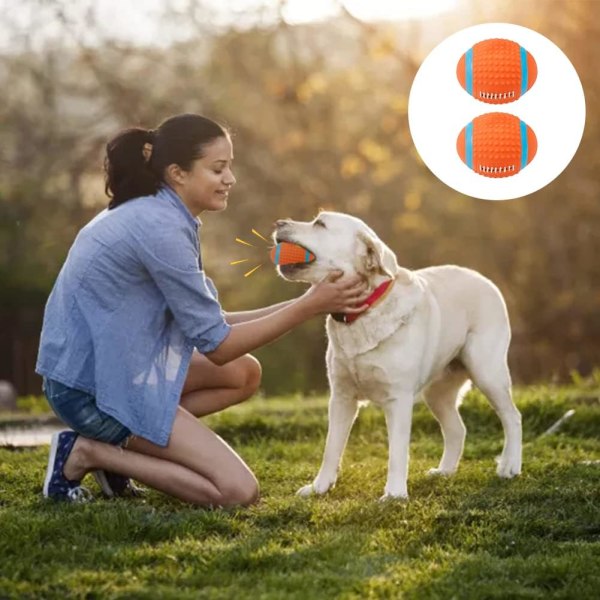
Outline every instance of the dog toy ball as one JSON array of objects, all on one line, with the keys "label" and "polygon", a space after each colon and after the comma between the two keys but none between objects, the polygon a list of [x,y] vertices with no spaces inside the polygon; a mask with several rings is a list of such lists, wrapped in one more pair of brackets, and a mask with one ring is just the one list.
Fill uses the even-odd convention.
[{"label": "dog toy ball", "polygon": [[458,62],[456,72],[460,85],[472,96],[478,100],[492,104],[501,104],[515,101],[525,94],[535,83],[537,76],[537,65],[533,56],[524,48],[514,41],[503,39],[488,39],[477,43],[461,56]]},{"label": "dog toy ball", "polygon": [[296,244],[288,242],[280,242],[270,250],[270,257],[272,262],[276,265],[280,265],[304,263],[312,262],[317,257],[308,250]]},{"label": "dog toy ball", "polygon": [[494,112],[481,115],[475,118],[462,129],[457,138],[457,151],[461,159],[470,169],[483,176],[494,178],[509,177],[517,174],[534,159],[537,149],[537,139],[533,130],[524,122],[517,117],[508,113]]}]

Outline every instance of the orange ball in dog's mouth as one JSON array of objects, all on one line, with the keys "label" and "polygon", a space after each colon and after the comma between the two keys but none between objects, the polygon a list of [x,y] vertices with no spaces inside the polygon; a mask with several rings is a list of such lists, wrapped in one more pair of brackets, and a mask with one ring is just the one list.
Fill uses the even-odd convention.
[{"label": "orange ball in dog's mouth", "polygon": [[270,257],[272,262],[276,265],[284,265],[309,263],[315,260],[316,256],[308,250],[297,244],[283,241],[276,244],[270,251]]}]

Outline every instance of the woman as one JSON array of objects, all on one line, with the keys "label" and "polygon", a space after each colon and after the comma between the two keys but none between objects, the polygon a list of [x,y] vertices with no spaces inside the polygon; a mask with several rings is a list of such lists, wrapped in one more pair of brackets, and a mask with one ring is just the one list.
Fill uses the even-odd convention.
[{"label": "woman", "polygon": [[229,133],[217,123],[198,115],[186,114],[167,119],[154,131],[137,128],[124,130],[108,143],[105,164],[109,206],[80,231],[57,278],[46,307],[36,370],[43,377],[45,394],[57,415],[72,429],[53,436],[43,495],[71,501],[85,501],[90,495],[79,483],[85,474],[93,471],[106,496],[134,493],[129,477],[189,503],[204,506],[249,505],[257,500],[260,488],[252,472],[232,448],[196,418],[220,410],[249,398],[259,388],[261,365],[248,352],[274,340],[311,317],[323,313],[363,311],[366,288],[357,280],[340,278],[341,272],[315,285],[297,299],[254,311],[231,313],[222,311],[215,288],[203,271],[199,247],[197,214],[226,209],[229,192],[236,180],[232,172],[233,151]]}]

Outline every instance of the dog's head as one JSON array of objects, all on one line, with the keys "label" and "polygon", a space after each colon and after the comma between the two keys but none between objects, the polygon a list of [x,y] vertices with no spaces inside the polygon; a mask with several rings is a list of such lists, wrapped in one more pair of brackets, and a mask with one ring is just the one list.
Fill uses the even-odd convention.
[{"label": "dog's head", "polygon": [[332,272],[338,270],[343,272],[344,276],[359,275],[370,284],[376,280],[377,276],[394,277],[399,268],[394,254],[363,221],[347,214],[321,211],[315,219],[309,222],[294,221],[289,219],[277,221],[273,237],[276,243],[284,241],[294,243],[303,247],[315,255],[316,259],[312,262],[289,265],[281,265],[277,267],[279,273],[287,280],[316,283]]}]

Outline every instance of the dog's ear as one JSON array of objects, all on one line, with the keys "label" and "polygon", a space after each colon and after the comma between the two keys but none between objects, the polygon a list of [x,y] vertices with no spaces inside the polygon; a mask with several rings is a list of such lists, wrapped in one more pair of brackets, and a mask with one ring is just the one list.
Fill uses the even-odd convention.
[{"label": "dog's ear", "polygon": [[367,275],[380,274],[389,277],[394,277],[398,269],[396,258],[389,248],[375,236],[365,232],[358,232],[358,242],[364,246],[363,252],[358,252],[360,263],[357,270]]}]

